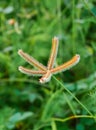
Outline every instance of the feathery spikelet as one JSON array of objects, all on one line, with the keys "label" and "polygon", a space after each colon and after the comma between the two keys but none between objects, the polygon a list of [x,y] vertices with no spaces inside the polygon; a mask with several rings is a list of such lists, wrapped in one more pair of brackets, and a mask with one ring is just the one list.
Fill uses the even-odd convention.
[{"label": "feathery spikelet", "polygon": [[19,71],[25,74],[38,76],[41,75],[42,75],[42,76],[39,81],[41,82],[39,83],[45,83],[50,81],[52,74],[58,73],[62,71],[65,71],[76,65],[79,61],[80,59],[80,55],[76,54],[72,59],[65,63],[57,67],[53,68],[55,61],[57,55],[58,47],[59,42],[57,37],[54,37],[52,40],[52,47],[51,52],[48,63],[47,67],[46,67],[42,64],[37,61],[37,60],[30,56],[26,53],[25,53],[21,50],[18,51],[18,54],[25,60],[30,64],[38,68],[40,70],[34,70],[28,69],[24,67],[20,66],[19,69]]}]

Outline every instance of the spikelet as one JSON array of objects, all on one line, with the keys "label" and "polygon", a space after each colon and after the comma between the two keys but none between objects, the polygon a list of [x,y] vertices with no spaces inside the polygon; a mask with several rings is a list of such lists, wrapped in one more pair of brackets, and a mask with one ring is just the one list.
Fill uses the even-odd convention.
[{"label": "spikelet", "polygon": [[59,42],[57,37],[54,37],[52,40],[52,47],[51,52],[48,63],[47,67],[46,67],[42,64],[37,61],[37,60],[30,56],[26,53],[25,53],[21,50],[18,51],[18,54],[25,60],[30,64],[34,66],[40,70],[34,70],[28,69],[24,67],[20,66],[19,69],[19,71],[25,74],[30,75],[40,76],[39,75],[43,76],[39,79],[40,83],[45,83],[50,81],[52,74],[54,74],[58,73],[62,71],[65,71],[76,65],[79,61],[80,59],[80,55],[76,54],[72,59],[65,63],[57,67],[53,68],[55,61],[57,55],[58,47]]}]

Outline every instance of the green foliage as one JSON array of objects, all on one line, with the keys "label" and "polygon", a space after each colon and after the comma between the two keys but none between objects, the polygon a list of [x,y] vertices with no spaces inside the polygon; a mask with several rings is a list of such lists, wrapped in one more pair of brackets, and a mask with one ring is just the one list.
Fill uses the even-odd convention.
[{"label": "green foliage", "polygon": [[10,117],[6,126],[8,127],[6,128],[13,129],[16,125],[17,123],[31,116],[32,116],[32,112],[24,112],[24,114],[22,114],[19,112],[16,113],[12,116]]},{"label": "green foliage", "polygon": [[[0,0],[0,130],[70,130],[84,130],[89,129],[96,130],[96,120],[94,120],[96,117],[96,4],[95,0],[77,0],[79,1],[73,0],[18,0]],[[63,73],[57,74],[49,83],[45,84],[40,84],[38,81],[38,77],[28,77],[27,75],[21,74],[18,70],[18,66],[21,65],[31,68],[26,62],[19,57],[17,53],[18,49],[22,49],[34,57],[46,66],[50,52],[51,46],[51,40],[54,36],[58,36],[60,41],[59,50],[57,58],[56,65],[59,65],[70,59],[74,54],[80,54],[81,59],[79,64],[73,68]]]},{"label": "green foliage", "polygon": [[6,107],[0,110],[0,129],[3,130],[6,128],[6,124],[8,121],[8,120],[12,115],[14,111],[13,110],[13,109]]}]

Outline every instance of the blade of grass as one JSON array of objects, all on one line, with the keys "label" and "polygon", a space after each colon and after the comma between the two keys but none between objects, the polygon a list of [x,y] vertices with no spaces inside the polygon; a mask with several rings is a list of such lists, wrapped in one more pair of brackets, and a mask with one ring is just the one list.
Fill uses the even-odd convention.
[{"label": "blade of grass", "polygon": [[96,11],[94,9],[94,11],[91,9],[90,8],[87,1],[85,0],[83,0],[84,3],[91,14],[96,18]]},{"label": "blade of grass", "polygon": [[75,24],[76,26],[75,19],[75,2],[76,1],[72,0],[72,43],[73,55],[76,51],[75,41],[76,35],[76,31]]},{"label": "blade of grass", "polygon": [[74,108],[72,104],[68,98],[66,94],[66,93],[63,92],[64,97],[71,110],[74,115],[76,115],[76,113]]},{"label": "blade of grass", "polygon": [[42,114],[41,120],[43,121],[47,118],[45,117],[48,117],[48,113],[50,106],[51,102],[55,99],[53,98],[56,98],[60,92],[63,92],[61,91],[65,88],[61,88],[61,89],[56,91],[55,93],[51,94],[51,96],[47,102],[47,103]]},{"label": "blade of grass", "polygon": [[93,114],[87,109],[85,105],[80,102],[76,96],[74,96],[74,94],[65,87],[62,82],[60,82],[54,75],[53,77],[60,85],[62,87],[75,99],[85,110],[89,113],[89,115],[93,116]]}]

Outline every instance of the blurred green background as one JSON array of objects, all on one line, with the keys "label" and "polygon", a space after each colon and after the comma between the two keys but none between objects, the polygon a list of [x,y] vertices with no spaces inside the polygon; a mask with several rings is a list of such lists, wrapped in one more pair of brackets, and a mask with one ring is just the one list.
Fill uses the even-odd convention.
[{"label": "blurred green background", "polygon": [[[96,118],[96,1],[94,0],[0,0],[0,130],[87,130],[96,130],[96,121],[92,118]],[[18,66],[22,65],[26,67],[33,68],[33,67],[26,63],[17,53],[20,48],[32,56],[45,65],[47,65],[48,60],[50,53],[52,37],[57,36],[59,37],[59,48],[57,57],[56,61],[56,65],[60,65],[67,61],[71,58],[76,54],[80,54],[81,58],[80,63],[66,72],[62,72],[56,75],[56,78],[52,78],[50,82],[45,84],[40,84],[38,81],[39,77],[29,77],[23,74],[18,71]]]}]

